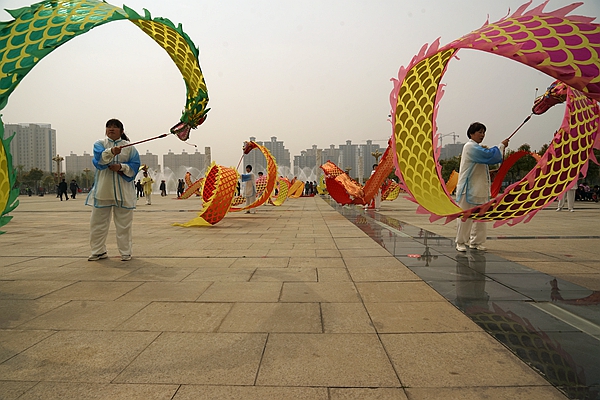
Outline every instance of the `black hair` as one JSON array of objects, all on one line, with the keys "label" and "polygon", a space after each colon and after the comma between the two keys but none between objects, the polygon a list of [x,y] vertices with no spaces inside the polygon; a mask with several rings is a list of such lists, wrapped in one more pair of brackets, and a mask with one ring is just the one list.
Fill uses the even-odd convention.
[{"label": "black hair", "polygon": [[120,120],[116,119],[112,118],[114,119],[110,119],[106,122],[106,126],[107,128],[110,126],[114,126],[120,129],[121,130],[121,134],[120,138],[123,140],[129,141],[129,139],[125,133],[123,124]]},{"label": "black hair", "polygon": [[373,164],[372,168],[375,169],[377,168],[378,164]]},{"label": "black hair", "polygon": [[246,168],[247,170],[249,167],[250,171],[252,170],[252,166],[251,165],[247,165]]},{"label": "black hair", "polygon": [[483,130],[485,133],[487,129],[485,125],[479,122],[473,122],[469,127],[467,131],[467,135],[470,140],[472,134],[477,132],[483,129]]}]

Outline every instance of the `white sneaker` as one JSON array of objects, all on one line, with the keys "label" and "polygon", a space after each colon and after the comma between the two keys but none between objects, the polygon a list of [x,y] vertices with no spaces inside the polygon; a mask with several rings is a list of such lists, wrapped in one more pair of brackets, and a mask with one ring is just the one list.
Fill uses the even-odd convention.
[{"label": "white sneaker", "polygon": [[569,212],[574,212],[574,210],[572,209],[570,209]]},{"label": "white sneaker", "polygon": [[458,244],[457,242],[456,246],[456,250],[460,252],[466,252],[467,250],[466,246],[463,244]]},{"label": "white sneaker", "polygon": [[132,259],[132,256],[130,255],[122,255],[121,257],[121,261],[128,261]]},{"label": "white sneaker", "polygon": [[556,211],[561,211],[561,208],[557,208]]},{"label": "white sneaker", "polygon": [[480,244],[481,245],[470,245],[469,247],[474,250],[482,251],[486,251],[487,249],[486,247]]},{"label": "white sneaker", "polygon": [[106,259],[108,256],[106,252],[105,252],[101,254],[92,254],[92,255],[88,257],[88,261],[96,261],[102,259]]}]

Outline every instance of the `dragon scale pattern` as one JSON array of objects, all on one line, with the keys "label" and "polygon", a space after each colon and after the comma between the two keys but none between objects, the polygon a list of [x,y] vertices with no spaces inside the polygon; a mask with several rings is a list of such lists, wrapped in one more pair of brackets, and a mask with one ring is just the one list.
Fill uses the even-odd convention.
[{"label": "dragon scale pattern", "polygon": [[[394,119],[394,135],[397,157],[397,173],[403,180],[405,188],[419,205],[435,219],[445,217],[449,221],[456,218],[498,221],[496,225],[508,222],[512,224],[528,220],[567,189],[579,173],[585,174],[594,147],[600,146],[597,136],[600,124],[599,110],[596,100],[600,99],[600,25],[592,23],[595,18],[566,15],[579,5],[575,4],[553,12],[544,12],[545,3],[527,12],[530,1],[519,8],[514,14],[495,23],[488,24],[439,49],[436,43],[415,57],[407,69],[401,68],[397,82],[391,96]],[[549,148],[533,170],[519,182],[510,186],[501,194],[487,203],[469,210],[461,211],[447,193],[441,180],[433,144],[436,110],[438,106],[439,83],[450,58],[460,48],[475,49],[510,58],[543,72],[568,85],[567,105],[564,119]]]}]

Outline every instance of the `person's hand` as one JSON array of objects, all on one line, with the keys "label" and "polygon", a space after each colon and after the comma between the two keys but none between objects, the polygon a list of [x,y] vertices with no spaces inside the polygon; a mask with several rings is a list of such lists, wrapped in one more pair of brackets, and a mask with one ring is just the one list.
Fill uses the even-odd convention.
[{"label": "person's hand", "polygon": [[113,155],[117,155],[121,153],[121,148],[120,146],[116,146],[116,147],[111,148],[111,151]]},{"label": "person's hand", "polygon": [[501,142],[504,146],[504,147],[508,147],[509,141],[508,137],[506,140],[505,138],[505,140]]},{"label": "person's hand", "polygon": [[117,163],[118,164],[111,164],[107,167],[112,171],[117,172],[121,170],[122,167],[121,164]]}]

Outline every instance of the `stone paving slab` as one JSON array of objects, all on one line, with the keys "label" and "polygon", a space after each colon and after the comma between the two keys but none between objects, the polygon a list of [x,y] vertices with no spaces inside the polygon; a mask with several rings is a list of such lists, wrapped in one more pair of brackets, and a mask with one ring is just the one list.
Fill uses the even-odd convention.
[{"label": "stone paving slab", "polygon": [[[299,399],[340,400],[462,398],[559,399],[563,395],[460,312],[321,198],[289,199],[282,207],[263,206],[254,214],[231,213],[214,228],[184,228],[171,225],[193,218],[200,205],[196,199],[180,200],[155,195],[151,207],[140,203],[134,217],[134,252],[132,261],[120,262],[112,226],[107,240],[109,259],[87,262],[90,209],[84,206],[82,197],[65,203],[50,197],[20,197],[20,203],[0,240],[0,397],[4,399]],[[597,275],[600,268],[590,246],[576,246],[571,250],[537,248],[527,261],[552,270],[575,263],[573,280]],[[454,227],[425,223],[408,202],[401,200],[383,205],[381,213],[402,217],[452,237]],[[586,230],[584,212],[575,211],[575,221],[562,220],[561,230]],[[504,258],[508,241],[494,240],[490,247]],[[512,239],[510,248],[524,257],[527,251],[523,241]],[[542,224],[526,232],[552,228]]]}]

